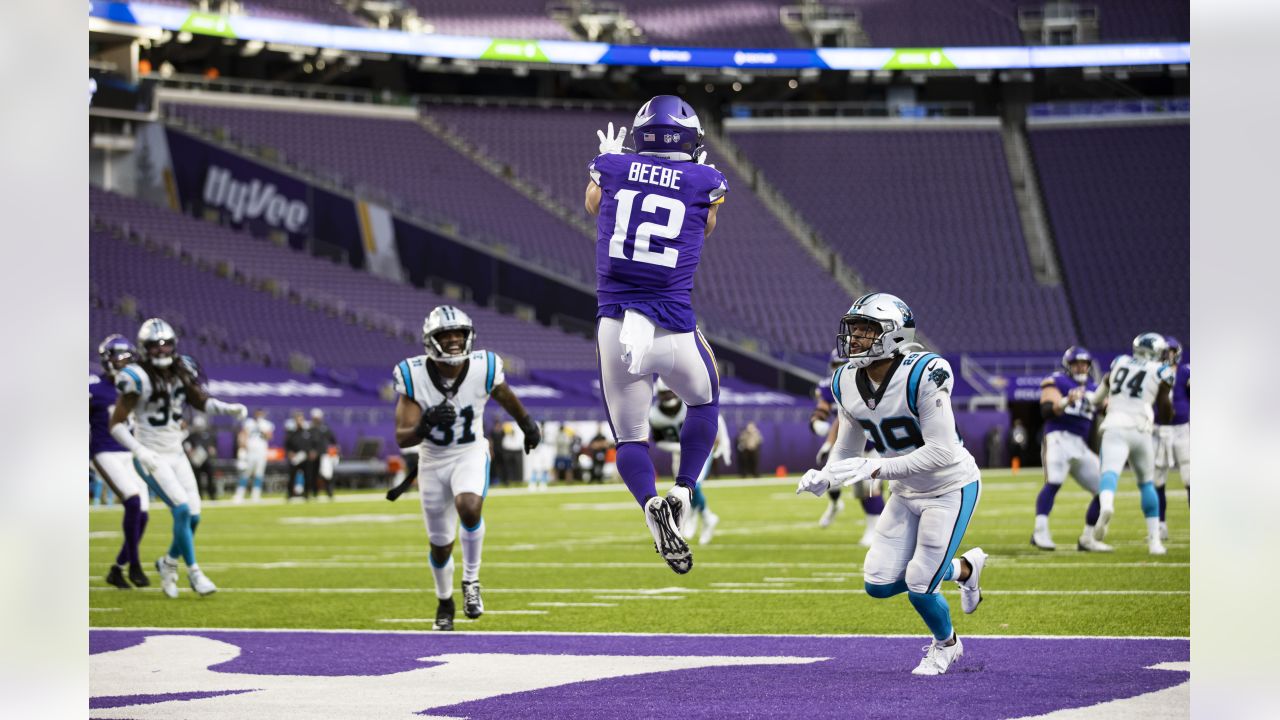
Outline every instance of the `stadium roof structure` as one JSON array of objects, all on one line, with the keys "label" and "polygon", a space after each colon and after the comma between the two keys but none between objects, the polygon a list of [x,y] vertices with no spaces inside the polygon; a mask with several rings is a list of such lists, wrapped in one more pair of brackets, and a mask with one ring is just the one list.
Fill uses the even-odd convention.
[{"label": "stadium roof structure", "polygon": [[1190,63],[1190,43],[1146,43],[1033,46],[900,48],[737,48],[681,47],[412,33],[404,31],[321,24],[243,15],[222,15],[195,11],[188,8],[136,2],[92,2],[89,16],[97,22],[235,39],[342,51],[527,64],[586,66],[638,66],[699,68],[853,70],[986,70],[1085,67],[1186,65]]}]

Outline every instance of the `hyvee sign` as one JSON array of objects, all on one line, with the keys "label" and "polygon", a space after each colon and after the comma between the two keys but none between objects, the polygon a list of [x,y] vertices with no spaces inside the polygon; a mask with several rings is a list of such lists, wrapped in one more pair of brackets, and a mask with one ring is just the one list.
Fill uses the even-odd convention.
[{"label": "hyvee sign", "polygon": [[202,196],[207,207],[223,209],[229,212],[233,222],[240,223],[246,220],[262,219],[271,227],[284,229],[292,233],[304,233],[310,212],[305,200],[286,198],[275,184],[257,179],[242,180],[235,177],[231,170],[212,164],[208,167]]},{"label": "hyvee sign", "polygon": [[311,194],[306,184],[292,177],[275,171],[247,158],[236,155],[184,133],[170,129],[167,134],[170,154],[182,207],[197,215],[204,211],[215,210],[232,226],[248,229],[257,235],[283,230],[295,239],[295,247],[311,234],[311,226],[316,213],[311,202]]}]

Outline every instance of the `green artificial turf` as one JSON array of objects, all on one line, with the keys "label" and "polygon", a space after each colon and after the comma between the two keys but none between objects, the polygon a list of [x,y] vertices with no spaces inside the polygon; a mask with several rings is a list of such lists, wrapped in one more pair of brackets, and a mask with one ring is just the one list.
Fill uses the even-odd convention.
[{"label": "green artificial turf", "polygon": [[[704,485],[711,509],[722,519],[712,543],[694,547],[695,568],[686,576],[674,575],[655,553],[640,510],[622,485],[553,487],[545,493],[500,489],[491,492],[484,505],[487,530],[482,573],[486,615],[470,623],[458,611],[459,630],[594,632],[869,634],[925,634],[924,626],[904,596],[878,601],[862,593],[862,512],[854,498],[829,529],[816,526],[827,500],[794,495],[794,479],[742,481],[712,479]],[[221,589],[205,599],[192,593],[182,572],[179,599],[163,598],[153,563],[169,545],[171,522],[167,508],[154,503],[142,553],[153,587],[143,590],[118,591],[102,580],[120,545],[120,508],[97,508],[90,512],[90,624],[117,627],[358,629],[429,629],[436,602],[426,558],[427,540],[415,491],[392,503],[375,494],[341,497],[337,503],[209,504],[196,537],[199,564]],[[1182,485],[1174,476],[1169,487],[1169,554],[1148,556],[1138,495],[1131,476],[1123,477],[1108,541],[1117,547],[1112,555],[1076,552],[1088,495],[1070,481],[1059,494],[1052,518],[1057,552],[1041,552],[1028,544],[1041,474],[1033,468],[1014,476],[1007,471],[985,471],[982,499],[960,550],[980,544],[991,555],[983,581],[984,601],[976,614],[962,615],[955,583],[943,583],[960,634],[1189,636],[1189,514]],[[455,548],[455,587],[461,580],[460,548]]]}]

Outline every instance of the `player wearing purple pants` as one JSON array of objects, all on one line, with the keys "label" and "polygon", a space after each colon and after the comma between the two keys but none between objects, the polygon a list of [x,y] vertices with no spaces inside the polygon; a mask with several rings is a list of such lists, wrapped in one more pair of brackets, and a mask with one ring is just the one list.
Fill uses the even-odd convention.
[{"label": "player wearing purple pants", "polygon": [[[691,494],[713,448],[718,428],[719,376],[710,347],[697,328],[690,297],[705,238],[714,230],[718,210],[729,188],[723,174],[705,162],[700,121],[691,107],[677,96],[654,96],[639,109],[633,127],[634,152],[623,147],[626,128],[598,132],[600,154],[590,163],[585,202],[587,211],[597,217],[597,347],[601,387],[606,413],[617,441],[617,469],[641,507],[658,552],[676,573],[688,573],[692,566],[692,555],[678,528],[691,510]],[[663,497],[657,495],[655,469],[649,454],[649,411],[655,374],[687,405],[687,415],[680,433],[681,458],[674,487]]]}]

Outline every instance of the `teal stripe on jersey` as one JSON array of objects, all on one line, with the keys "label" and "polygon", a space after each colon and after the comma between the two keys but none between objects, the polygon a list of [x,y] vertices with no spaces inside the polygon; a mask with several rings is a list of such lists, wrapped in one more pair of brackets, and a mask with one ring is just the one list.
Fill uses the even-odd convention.
[{"label": "teal stripe on jersey", "polygon": [[134,381],[138,389],[139,393],[141,393],[143,387],[143,383],[137,374],[130,368],[127,367],[122,370],[126,374]]},{"label": "teal stripe on jersey", "polygon": [[932,360],[940,357],[933,353],[926,353],[917,361],[910,373],[906,389],[908,408],[912,414],[918,416],[918,391],[919,383],[925,368]]},{"label": "teal stripe on jersey", "polygon": [[491,393],[496,371],[496,364],[494,355],[491,351],[486,351],[487,368],[486,383],[486,393]]},{"label": "teal stripe on jersey", "polygon": [[415,400],[412,379],[407,361],[402,361],[399,365],[403,381],[406,389],[406,393],[410,400]]},{"label": "teal stripe on jersey", "polygon": [[840,389],[841,374],[848,365],[842,365],[841,367],[837,368],[832,377],[832,384],[831,386],[833,394],[836,399],[838,404],[843,407]]}]

